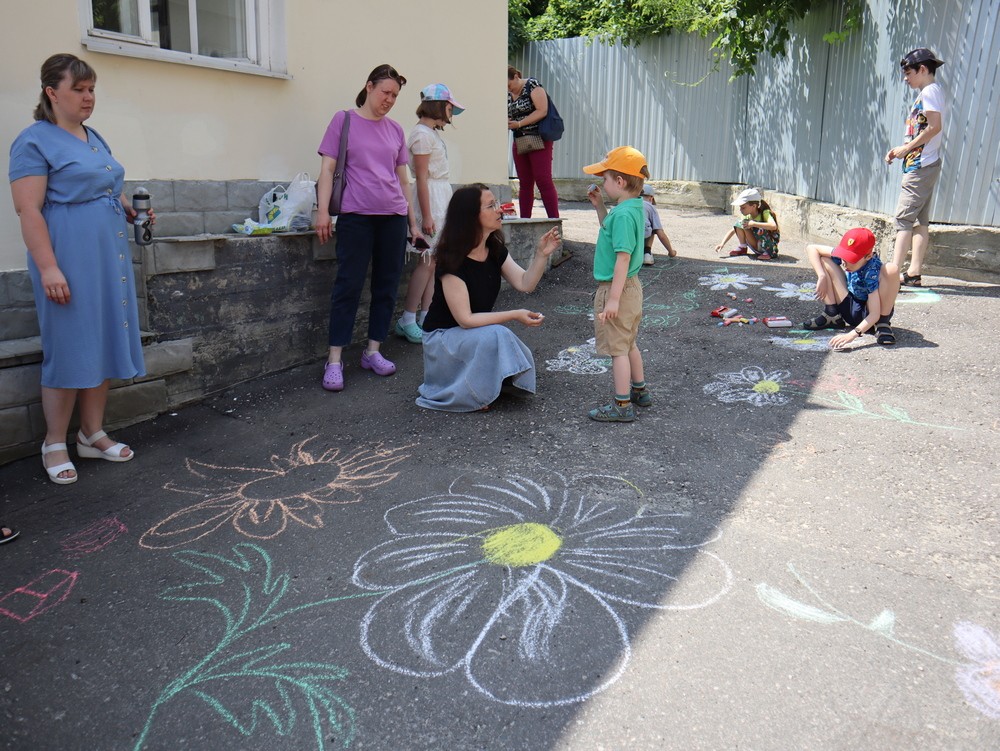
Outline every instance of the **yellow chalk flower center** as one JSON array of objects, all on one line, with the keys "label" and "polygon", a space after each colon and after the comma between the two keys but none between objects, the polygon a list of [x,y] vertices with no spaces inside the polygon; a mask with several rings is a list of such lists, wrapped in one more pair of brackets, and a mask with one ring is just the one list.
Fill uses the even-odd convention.
[{"label": "yellow chalk flower center", "polygon": [[777,393],[780,389],[780,384],[774,381],[768,380],[761,380],[754,385],[753,389],[756,393],[769,394]]},{"label": "yellow chalk flower center", "polygon": [[535,565],[551,558],[561,546],[562,540],[550,527],[537,523],[521,523],[502,528],[491,533],[485,538],[482,547],[486,559],[491,563],[515,567]]}]

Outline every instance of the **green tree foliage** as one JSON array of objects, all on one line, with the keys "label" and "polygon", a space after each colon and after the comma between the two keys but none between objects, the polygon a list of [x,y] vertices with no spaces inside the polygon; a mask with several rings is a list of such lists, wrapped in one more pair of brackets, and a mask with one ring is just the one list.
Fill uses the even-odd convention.
[{"label": "green tree foliage", "polygon": [[508,0],[510,12],[509,50],[514,54],[526,41],[575,37],[587,37],[606,43],[636,44],[646,37],[673,31],[691,32],[712,38],[712,48],[716,64],[727,58],[734,69],[734,77],[753,73],[760,54],[783,55],[790,35],[789,25],[811,11],[834,3],[845,8],[842,28],[832,30],[823,38],[832,43],[843,41],[860,23],[864,0]]}]

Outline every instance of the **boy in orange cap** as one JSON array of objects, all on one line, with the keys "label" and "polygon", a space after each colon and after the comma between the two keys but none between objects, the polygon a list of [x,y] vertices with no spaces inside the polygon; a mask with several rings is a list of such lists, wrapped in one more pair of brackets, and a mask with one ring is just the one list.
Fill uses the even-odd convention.
[{"label": "boy in orange cap", "polygon": [[865,228],[854,228],[846,232],[836,247],[811,244],[806,247],[808,257],[817,275],[816,297],[824,302],[825,310],[818,317],[802,324],[803,328],[813,330],[851,328],[849,332],[833,337],[830,341],[830,348],[840,349],[873,328],[879,345],[892,345],[896,342],[890,323],[900,286],[899,269],[894,263],[883,263],[874,252],[876,240],[872,232]]},{"label": "boy in orange cap", "polygon": [[633,147],[623,146],[611,150],[603,161],[584,167],[584,173],[602,176],[604,192],[618,204],[603,216],[604,205],[597,186],[587,194],[602,220],[594,256],[594,276],[598,284],[594,305],[596,353],[611,357],[615,394],[611,404],[589,411],[589,418],[601,422],[630,422],[636,419],[635,406],[648,407],[652,405],[652,397],[645,383],[642,357],[636,342],[640,322],[642,318],[643,294],[637,275],[643,264],[645,212],[640,194],[649,172],[645,157]]}]

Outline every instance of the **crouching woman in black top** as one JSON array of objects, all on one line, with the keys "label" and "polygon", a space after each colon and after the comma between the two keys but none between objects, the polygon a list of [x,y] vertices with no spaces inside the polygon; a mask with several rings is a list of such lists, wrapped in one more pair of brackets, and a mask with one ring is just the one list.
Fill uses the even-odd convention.
[{"label": "crouching woman in black top", "polygon": [[535,369],[531,350],[504,324],[515,320],[527,326],[540,326],[544,318],[543,314],[525,309],[493,311],[503,278],[516,290],[527,293],[533,291],[545,270],[548,258],[561,244],[558,228],[553,228],[541,238],[529,268],[525,270],[507,253],[501,229],[502,208],[486,185],[475,184],[457,189],[450,202],[435,254],[437,265],[433,299],[423,325],[424,381],[419,388],[418,405],[429,409],[454,412],[468,412],[486,409],[499,395],[505,381],[512,387],[528,393],[535,393]]}]

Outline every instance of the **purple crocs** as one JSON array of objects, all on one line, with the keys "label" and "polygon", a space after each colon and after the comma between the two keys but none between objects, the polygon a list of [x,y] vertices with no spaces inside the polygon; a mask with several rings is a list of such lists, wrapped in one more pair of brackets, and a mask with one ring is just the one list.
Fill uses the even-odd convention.
[{"label": "purple crocs", "polygon": [[325,367],[322,383],[323,388],[328,391],[342,391],[344,388],[343,363],[327,363]]},{"label": "purple crocs", "polygon": [[361,359],[361,368],[374,371],[378,376],[388,376],[396,373],[396,365],[382,356],[380,352],[376,352],[369,355],[367,352],[363,352]]}]

